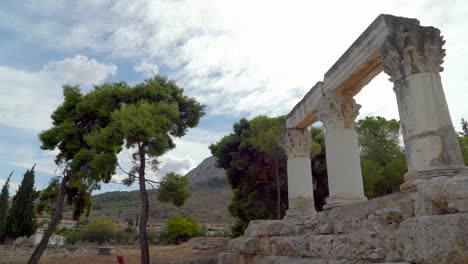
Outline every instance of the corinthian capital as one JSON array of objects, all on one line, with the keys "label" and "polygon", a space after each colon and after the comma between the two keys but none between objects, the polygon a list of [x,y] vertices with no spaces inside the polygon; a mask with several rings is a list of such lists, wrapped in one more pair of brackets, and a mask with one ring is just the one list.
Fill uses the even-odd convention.
[{"label": "corinthian capital", "polygon": [[359,113],[360,105],[356,103],[352,96],[347,94],[327,94],[323,99],[320,105],[318,115],[320,119],[323,123],[326,128],[354,128],[354,122]]},{"label": "corinthian capital", "polygon": [[445,43],[438,29],[431,27],[418,27],[413,28],[406,32],[401,32],[388,36],[382,48],[381,53],[384,68],[384,72],[391,76],[390,80],[394,82],[412,74],[418,73],[431,72],[438,73],[444,69],[441,66],[445,55],[445,51],[442,47]]},{"label": "corinthian capital", "polygon": [[285,151],[288,158],[301,157],[310,157],[310,153],[312,145],[311,137],[307,129],[297,129],[293,128],[291,129],[287,129],[278,142]]}]

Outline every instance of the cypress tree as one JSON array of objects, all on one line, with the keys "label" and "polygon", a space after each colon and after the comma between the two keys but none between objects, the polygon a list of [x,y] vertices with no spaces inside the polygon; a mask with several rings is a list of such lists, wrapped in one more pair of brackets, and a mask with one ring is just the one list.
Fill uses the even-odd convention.
[{"label": "cypress tree", "polygon": [[37,226],[36,215],[34,201],[37,197],[37,194],[34,188],[34,166],[25,173],[22,181],[16,194],[13,199],[11,207],[8,213],[5,237],[12,240],[24,236],[29,237],[35,233]]},{"label": "cypress tree", "polygon": [[11,172],[5,183],[2,188],[0,195],[0,242],[3,241],[6,227],[6,224],[9,206],[8,200],[9,198],[9,185],[10,179],[13,173],[14,172]]}]

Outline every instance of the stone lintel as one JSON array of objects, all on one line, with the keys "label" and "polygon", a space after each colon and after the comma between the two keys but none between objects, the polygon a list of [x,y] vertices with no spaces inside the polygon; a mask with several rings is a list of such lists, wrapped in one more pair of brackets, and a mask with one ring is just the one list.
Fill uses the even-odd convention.
[{"label": "stone lintel", "polygon": [[287,116],[287,128],[304,128],[319,120],[317,114],[319,108],[319,104],[325,94],[336,92],[348,93],[352,96],[356,94],[376,76],[383,70],[380,51],[385,41],[390,34],[401,32],[408,28],[419,28],[419,20],[387,15],[379,15],[374,21],[358,38],[338,60],[326,73],[323,82],[318,82],[293,109]]}]

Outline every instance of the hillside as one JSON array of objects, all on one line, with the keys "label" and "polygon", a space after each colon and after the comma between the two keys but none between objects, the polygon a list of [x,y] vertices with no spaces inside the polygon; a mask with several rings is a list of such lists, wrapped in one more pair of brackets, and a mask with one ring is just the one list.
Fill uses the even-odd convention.
[{"label": "hillside", "polygon": [[[148,190],[150,203],[149,222],[152,225],[160,224],[162,221],[176,213],[184,215],[191,215],[201,223],[227,226],[233,220],[228,211],[228,206],[233,194],[227,182],[227,180],[224,170],[215,167],[216,158],[210,156],[186,175],[189,179],[190,183],[191,195],[184,206],[180,208],[167,204],[162,203],[156,200],[156,190]],[[136,218],[140,210],[139,191],[133,191],[127,192],[121,191],[114,191],[93,196],[94,207],[91,217],[107,217],[117,219],[122,222]]]},{"label": "hillside", "polygon": [[194,188],[192,187],[207,185],[216,185],[221,186],[227,184],[227,178],[224,169],[217,168],[215,165],[216,163],[216,159],[213,155],[204,160],[195,168],[190,171],[186,174],[190,182],[190,187]]}]

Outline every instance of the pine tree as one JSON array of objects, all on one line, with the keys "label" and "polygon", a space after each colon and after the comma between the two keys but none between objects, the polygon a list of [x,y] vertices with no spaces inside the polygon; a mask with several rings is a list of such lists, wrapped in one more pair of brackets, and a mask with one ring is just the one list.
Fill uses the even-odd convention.
[{"label": "pine tree", "polygon": [[25,173],[22,181],[16,194],[13,199],[12,205],[8,213],[5,238],[13,240],[19,237],[25,236],[29,237],[35,233],[37,226],[36,215],[34,201],[37,197],[37,194],[34,188],[34,180],[35,176],[34,171],[34,166]]},{"label": "pine tree", "polygon": [[9,206],[8,200],[9,198],[9,185],[10,179],[13,173],[14,172],[11,172],[5,183],[2,188],[0,195],[0,242],[3,241],[6,227],[6,224]]}]

